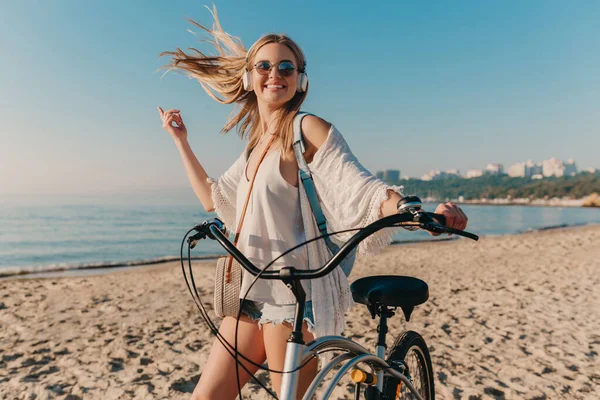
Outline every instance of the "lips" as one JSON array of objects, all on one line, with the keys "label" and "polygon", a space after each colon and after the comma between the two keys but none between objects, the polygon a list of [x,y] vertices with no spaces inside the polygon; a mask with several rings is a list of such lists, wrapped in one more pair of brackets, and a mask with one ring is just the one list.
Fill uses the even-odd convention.
[{"label": "lips", "polygon": [[280,84],[268,84],[266,85],[263,86],[267,89],[274,90],[284,89],[287,86]]}]

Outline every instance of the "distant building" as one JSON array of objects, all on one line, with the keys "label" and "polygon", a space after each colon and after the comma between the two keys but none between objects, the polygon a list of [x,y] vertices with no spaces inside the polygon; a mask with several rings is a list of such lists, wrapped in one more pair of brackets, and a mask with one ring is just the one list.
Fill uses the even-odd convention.
[{"label": "distant building", "polygon": [[574,161],[569,159],[566,163],[556,158],[550,158],[552,159],[542,161],[541,163],[534,163],[533,161],[529,160],[525,163],[520,162],[513,165],[508,169],[508,175],[512,177],[529,177],[535,179],[540,179],[540,177],[549,177],[554,176],[559,177],[567,175],[574,175],[578,172]]},{"label": "distant building", "polygon": [[451,169],[444,172],[439,170],[432,170],[427,173],[420,178],[425,181],[440,180],[441,180],[453,177],[457,177],[461,176],[459,170],[455,169]]},{"label": "distant building", "polygon": [[427,173],[423,175],[421,179],[425,181],[430,181],[439,179],[441,172],[440,170],[432,170]]},{"label": "distant building", "polygon": [[400,170],[386,170],[384,171],[377,171],[376,173],[376,177],[383,180],[387,182],[396,182],[400,181],[400,174],[401,176]]},{"label": "distant building", "polygon": [[504,172],[504,166],[501,164],[493,163],[489,163],[486,167],[485,172],[492,175],[502,175]]},{"label": "distant building", "polygon": [[469,169],[466,174],[465,177],[465,178],[469,179],[483,176],[484,172],[482,169]]},{"label": "distant building", "polygon": [[511,177],[523,177],[527,176],[526,174],[527,168],[525,163],[521,162],[519,162],[509,167],[508,171],[508,175]]},{"label": "distant building", "polygon": [[537,164],[530,160],[526,161],[528,162],[522,163],[524,162],[517,163],[511,166],[508,170],[508,175],[512,177],[532,177],[533,175],[537,175],[542,173],[542,165],[538,163]]},{"label": "distant building", "polygon": [[421,180],[426,181],[432,181],[441,171],[438,170],[436,171],[433,170],[428,172],[421,177]]},{"label": "distant building", "polygon": [[[500,175],[504,174],[504,167],[502,164],[494,163],[489,163],[485,169],[469,169],[464,177],[468,179],[473,178],[480,177],[484,175]],[[522,168],[513,172],[518,176],[522,176],[523,172]]]},{"label": "distant building", "polygon": [[574,175],[577,173],[577,169],[575,163],[572,159],[568,160],[566,163],[556,158],[550,158],[552,159],[542,161],[542,173],[545,177],[549,177],[553,176],[558,177]]},{"label": "distant building", "polygon": [[565,165],[565,172],[564,170],[565,175],[571,176],[576,175],[578,171],[574,160],[573,159],[569,159]]},{"label": "distant building", "polygon": [[526,164],[526,175],[524,176],[530,177],[534,175],[541,174],[543,174],[543,167],[541,163],[534,163],[533,161],[529,160],[528,160]]},{"label": "distant building", "polygon": [[400,179],[400,170],[386,170],[384,174],[384,178],[383,179],[388,182],[398,182]]},{"label": "distant building", "polygon": [[549,177],[553,176],[560,177],[564,175],[564,167],[563,162],[555,158],[550,158],[552,159],[542,161],[542,173],[545,177]]}]

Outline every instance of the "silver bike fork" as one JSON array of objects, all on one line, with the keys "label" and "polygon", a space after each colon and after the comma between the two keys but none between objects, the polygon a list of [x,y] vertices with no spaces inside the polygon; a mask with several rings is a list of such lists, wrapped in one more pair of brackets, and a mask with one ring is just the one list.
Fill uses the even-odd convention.
[{"label": "silver bike fork", "polygon": [[303,357],[305,345],[298,343],[288,342],[286,346],[286,351],[284,364],[281,388],[280,392],[281,396],[280,400],[295,400],[297,395],[297,390],[300,371],[294,371],[299,367]]}]

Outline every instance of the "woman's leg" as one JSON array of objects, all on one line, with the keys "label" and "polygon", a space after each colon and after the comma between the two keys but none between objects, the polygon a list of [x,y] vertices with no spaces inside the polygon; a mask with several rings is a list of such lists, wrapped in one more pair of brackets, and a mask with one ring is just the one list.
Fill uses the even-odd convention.
[{"label": "woman's leg", "polygon": [[[284,366],[286,344],[292,330],[291,324],[286,322],[282,323],[267,323],[262,326],[265,349],[270,369],[282,371]],[[316,375],[318,367],[318,363],[315,358],[300,370],[300,376],[297,394],[297,398],[301,399],[313,379]],[[271,373],[270,375],[273,387],[276,391],[279,397],[281,397],[280,389],[282,378],[282,374],[276,373]],[[307,323],[303,323],[303,335],[305,343],[314,339],[314,336],[308,332]]]},{"label": "woman's leg", "polygon": [[[222,400],[235,399],[238,393],[234,359],[220,342],[215,338],[209,357],[203,368],[199,381],[192,395],[191,400],[200,400],[215,399]],[[263,335],[259,328],[257,322],[242,314],[239,325],[238,334],[238,351],[257,364],[261,365],[266,360],[266,355],[263,340]],[[218,331],[229,343],[234,344],[236,319],[232,317],[225,317]],[[240,381],[242,388],[251,377],[240,365]],[[241,361],[253,375],[257,371],[257,367],[241,359]]]}]

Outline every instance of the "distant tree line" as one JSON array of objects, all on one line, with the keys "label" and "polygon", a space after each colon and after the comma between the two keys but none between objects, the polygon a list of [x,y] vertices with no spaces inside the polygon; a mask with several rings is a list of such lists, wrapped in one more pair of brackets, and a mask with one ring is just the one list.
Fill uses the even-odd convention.
[{"label": "distant tree line", "polygon": [[524,198],[539,199],[556,197],[561,198],[566,197],[576,199],[582,198],[594,193],[600,193],[600,172],[593,173],[581,173],[577,175],[557,178],[553,177],[536,180],[529,178],[513,178],[506,175],[485,175],[481,177],[468,179],[460,178],[450,178],[442,180],[426,181],[414,179],[390,183],[404,185],[406,194],[415,194],[422,198],[428,197],[456,199],[462,196],[467,200],[487,198],[489,199]]}]

